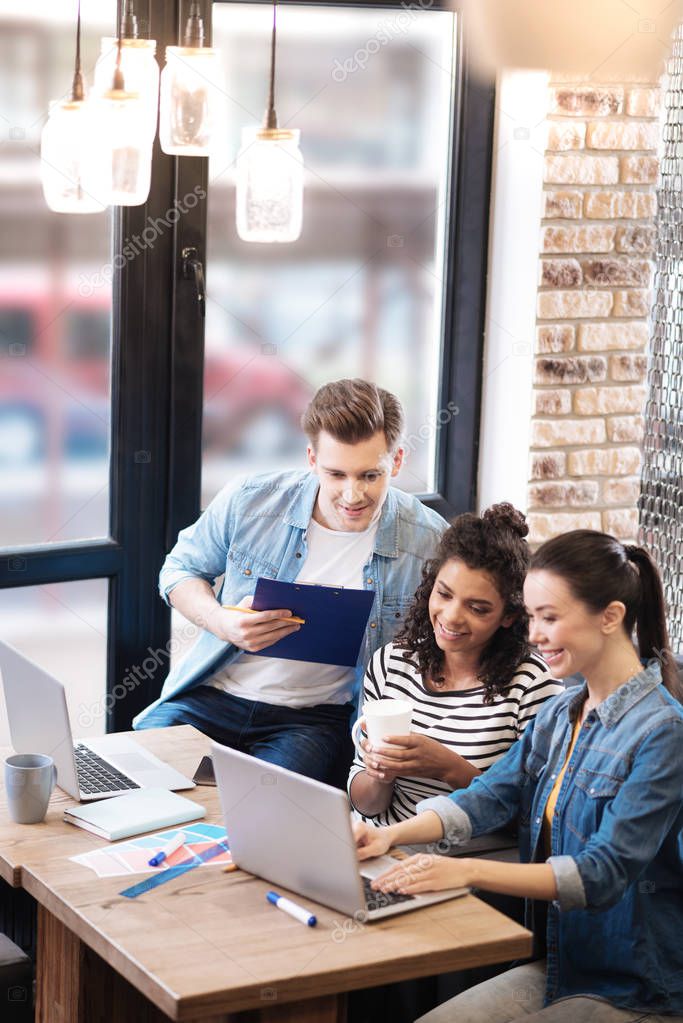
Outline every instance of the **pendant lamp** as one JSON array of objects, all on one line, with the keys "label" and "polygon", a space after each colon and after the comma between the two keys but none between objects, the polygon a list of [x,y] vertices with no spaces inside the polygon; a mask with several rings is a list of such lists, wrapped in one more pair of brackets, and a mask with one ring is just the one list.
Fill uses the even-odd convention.
[{"label": "pendant lamp", "polygon": [[161,77],[159,136],[162,150],[167,154],[182,156],[209,156],[216,137],[216,126],[220,119],[222,99],[218,50],[204,46],[204,26],[199,3],[192,1],[183,37],[183,46],[166,46],[166,64]]},{"label": "pendant lamp", "polygon": [[104,37],[101,41],[101,51],[95,66],[93,92],[94,96],[102,96],[110,91],[116,66],[120,65],[124,77],[126,90],[137,93],[145,110],[146,130],[149,136],[149,143],[152,147],[156,131],[159,100],[159,67],[155,58],[156,40],[139,37],[139,29],[134,0],[126,0],[123,12],[118,19],[119,33],[118,38]]},{"label": "pendant lamp", "polygon": [[86,102],[80,56],[81,22],[79,0],[77,19],[75,67],[70,99],[54,101],[51,105],[49,117],[41,136],[41,177],[44,195],[48,207],[56,212],[84,214],[103,211],[106,206],[85,184],[87,174],[86,165],[90,157],[90,147],[92,143],[90,105]]},{"label": "pendant lamp", "polygon": [[[149,97],[139,91],[128,81],[124,72],[124,50],[129,57],[136,48],[124,47],[123,32],[132,25],[136,30],[136,23],[130,23],[132,3],[126,3],[126,20],[119,18],[119,36],[117,41],[113,75],[109,88],[95,94],[93,101],[92,159],[89,182],[95,194],[106,199],[108,204],[126,206],[140,205],[146,202],[150,191],[152,150],[154,131],[150,132],[151,118]],[[128,69],[137,67],[135,60],[128,59]]]},{"label": "pendant lamp", "polygon": [[303,160],[299,145],[299,130],[279,129],[274,101],[277,0],[274,0],[268,106],[262,128],[244,128],[242,135],[242,145],[237,159],[236,225],[239,237],[245,241],[266,243],[295,241],[300,235],[302,226],[303,188]]}]

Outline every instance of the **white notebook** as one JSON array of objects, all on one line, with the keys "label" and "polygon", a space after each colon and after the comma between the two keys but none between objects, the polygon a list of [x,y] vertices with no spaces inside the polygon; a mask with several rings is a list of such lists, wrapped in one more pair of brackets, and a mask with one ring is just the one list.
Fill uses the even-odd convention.
[{"label": "white notebook", "polygon": [[157,788],[143,788],[123,795],[103,800],[83,806],[74,806],[64,810],[64,820],[111,841],[203,818],[207,812],[204,807],[174,792]]}]

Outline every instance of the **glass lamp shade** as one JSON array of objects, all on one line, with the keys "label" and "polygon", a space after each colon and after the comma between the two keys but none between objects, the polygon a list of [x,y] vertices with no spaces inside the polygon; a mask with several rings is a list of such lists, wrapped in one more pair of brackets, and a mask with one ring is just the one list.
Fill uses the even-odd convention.
[{"label": "glass lamp shade", "polygon": [[92,138],[92,118],[90,104],[85,101],[55,101],[51,106],[49,118],[44,127],[41,138],[41,177],[45,199],[49,208],[60,213],[91,213],[103,211],[107,206],[86,185]]},{"label": "glass lamp shade", "polygon": [[210,154],[212,142],[215,138],[215,128],[219,120],[222,95],[219,82],[220,70],[218,51],[207,47],[179,47],[167,46],[166,51],[166,65],[161,75],[159,136],[162,150],[171,155],[206,156]]},{"label": "glass lamp shade", "polygon": [[131,206],[144,204],[150,194],[152,147],[148,131],[148,110],[137,93],[121,90],[110,90],[93,101],[93,126],[91,136],[92,159],[89,163],[86,184],[93,193],[111,205]]},{"label": "glass lamp shade", "polygon": [[[146,112],[146,128],[151,146],[156,133],[159,91],[159,67],[155,58],[156,41],[152,39],[124,39],[121,46],[121,66],[126,90],[138,94]],[[102,96],[111,90],[116,63],[117,51],[117,42],[115,38],[106,37],[101,40],[101,52],[95,66],[93,90],[94,95]]]},{"label": "glass lamp shade", "polygon": [[245,241],[270,243],[295,241],[301,233],[303,200],[303,159],[299,146],[300,131],[296,130],[262,129],[243,129],[242,146],[237,158],[236,218],[238,236]]}]

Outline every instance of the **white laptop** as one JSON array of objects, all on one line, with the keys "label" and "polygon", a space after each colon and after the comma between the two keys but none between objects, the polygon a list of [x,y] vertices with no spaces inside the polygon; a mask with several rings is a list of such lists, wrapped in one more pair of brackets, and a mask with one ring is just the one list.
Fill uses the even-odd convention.
[{"label": "white laptop", "polygon": [[370,881],[398,863],[395,858],[384,856],[359,863],[352,831],[348,797],[340,790],[212,742],[213,763],[232,859],[238,866],[271,882],[350,916],[368,922],[450,899],[468,893],[466,887],[417,896],[378,892],[370,888]]},{"label": "white laptop", "polygon": [[128,737],[113,734],[81,741],[74,747],[64,687],[58,680],[26,658],[8,644],[0,642],[0,666],[12,744],[17,753],[42,753],[53,757],[57,770],[57,785],[73,797],[84,802],[119,795],[132,789],[156,787],[173,790],[194,788],[194,782],[166,764]]}]

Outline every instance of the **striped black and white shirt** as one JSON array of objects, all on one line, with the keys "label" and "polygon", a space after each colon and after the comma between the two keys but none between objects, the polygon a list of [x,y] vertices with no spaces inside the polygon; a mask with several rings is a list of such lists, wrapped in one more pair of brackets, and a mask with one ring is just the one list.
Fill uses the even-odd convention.
[{"label": "striped black and white shirt", "polygon": [[[484,686],[461,691],[432,692],[425,686],[415,659],[404,660],[404,650],[390,643],[376,652],[366,671],[364,687],[364,701],[386,698],[411,700],[413,706],[412,731],[433,737],[483,771],[496,762],[521,735],[529,721],[535,717],[542,703],[563,691],[563,686],[553,678],[545,662],[532,652],[519,666],[504,694],[496,694],[492,704],[484,704]],[[367,818],[355,810],[355,818],[377,825],[393,824],[414,816],[417,802],[427,798],[452,792],[449,785],[436,779],[400,777],[395,780],[393,797],[388,809],[375,817]],[[357,752],[349,774],[349,791],[353,777],[365,768]]]}]

